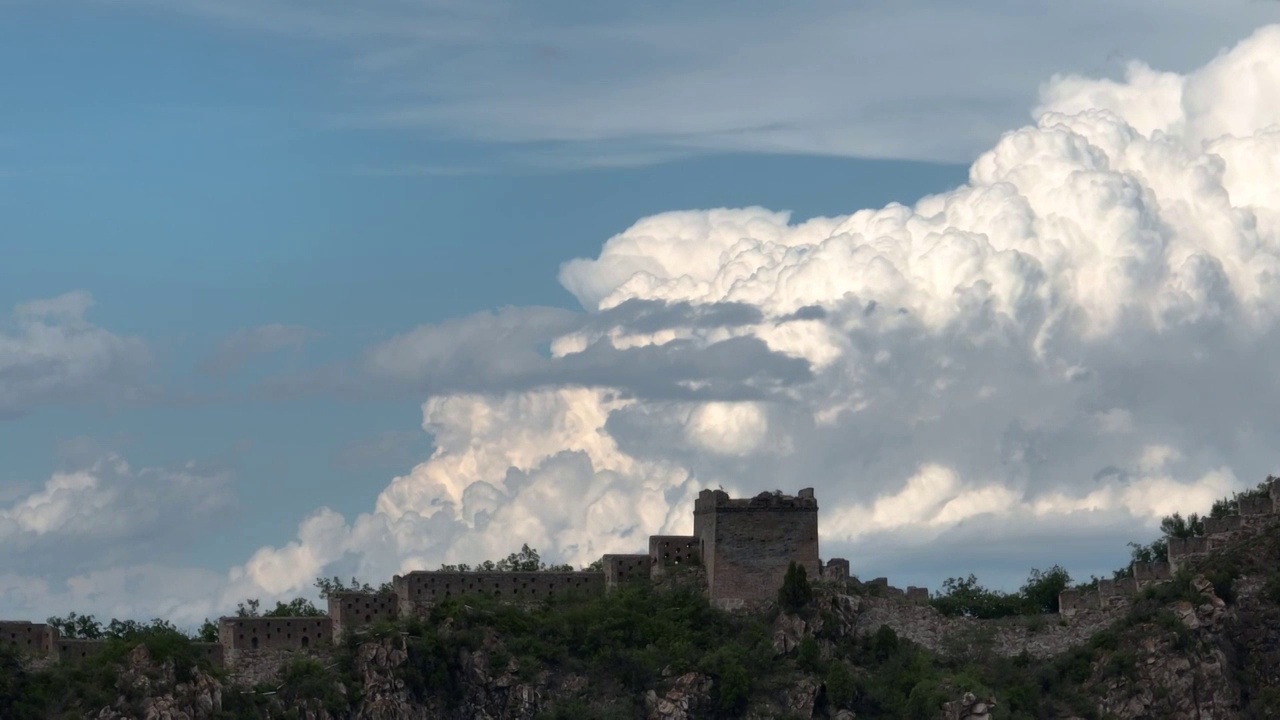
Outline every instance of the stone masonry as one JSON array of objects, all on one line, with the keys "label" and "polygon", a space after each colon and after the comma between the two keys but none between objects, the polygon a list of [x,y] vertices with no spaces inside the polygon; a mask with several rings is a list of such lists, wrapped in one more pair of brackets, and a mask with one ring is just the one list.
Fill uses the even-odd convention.
[{"label": "stone masonry", "polygon": [[732,499],[723,491],[703,490],[696,499],[694,512],[695,534],[701,541],[703,562],[707,572],[709,598],[720,608],[738,608],[772,600],[781,586],[789,564],[794,562],[804,567],[809,577],[818,579],[821,567],[818,544],[818,505],[812,488],[805,488],[796,496],[765,492],[749,499]]},{"label": "stone masonry", "polygon": [[347,591],[334,593],[328,597],[328,614],[332,621],[332,629],[334,640],[338,640],[346,631],[354,631],[384,621],[397,619],[399,612],[399,598],[394,592],[369,592]]}]

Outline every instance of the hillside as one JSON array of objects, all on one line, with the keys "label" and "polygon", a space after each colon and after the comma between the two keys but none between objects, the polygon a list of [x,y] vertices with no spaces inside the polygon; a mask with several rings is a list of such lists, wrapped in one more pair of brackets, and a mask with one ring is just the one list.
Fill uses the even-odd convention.
[{"label": "hillside", "polygon": [[[37,663],[8,649],[0,656],[0,718],[380,718],[947,718],[1273,718],[1280,714],[1280,530],[1272,513],[1253,516],[1221,546],[1185,556],[1168,578],[1071,614],[1058,613],[1058,593],[1097,592],[1097,579],[1072,591],[1060,569],[1034,574],[1020,593],[991,593],[969,579],[954,579],[925,606],[875,582],[811,580],[794,565],[774,604],[756,612],[717,610],[705,597],[702,567],[690,565],[655,582],[632,582],[601,596],[564,596],[518,606],[475,595],[438,602],[425,617],[385,620],[346,635],[338,645],[289,654],[277,677],[267,679],[220,667],[192,641],[165,624],[125,628],[98,653],[77,662]],[[1165,523],[1173,538],[1204,537],[1204,519],[1175,517]],[[1239,499],[1269,496],[1270,484],[1220,504],[1214,517],[1244,509]],[[1137,561],[1168,559],[1169,542],[1134,547]],[[1117,572],[1117,581],[1134,576],[1137,565]]]}]

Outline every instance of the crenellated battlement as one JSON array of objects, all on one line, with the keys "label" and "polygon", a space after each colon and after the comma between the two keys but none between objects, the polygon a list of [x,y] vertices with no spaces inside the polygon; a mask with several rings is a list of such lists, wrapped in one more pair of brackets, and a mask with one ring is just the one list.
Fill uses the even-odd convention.
[{"label": "crenellated battlement", "polygon": [[795,496],[785,494],[780,491],[763,492],[751,498],[734,499],[722,490],[702,490],[695,501],[695,515],[709,513],[778,510],[785,509],[816,512],[818,507],[813,488],[801,489]]}]

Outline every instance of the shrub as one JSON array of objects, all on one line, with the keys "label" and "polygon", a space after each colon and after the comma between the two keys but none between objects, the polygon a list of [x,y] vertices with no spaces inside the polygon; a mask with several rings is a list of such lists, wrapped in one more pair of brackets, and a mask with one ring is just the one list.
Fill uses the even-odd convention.
[{"label": "shrub", "polygon": [[854,699],[855,685],[853,674],[847,664],[841,661],[831,662],[825,679],[825,683],[828,702],[837,709],[847,709]]},{"label": "shrub", "polygon": [[799,667],[807,672],[819,672],[821,665],[821,654],[819,646],[816,640],[811,636],[806,636],[799,643],[797,649],[797,663]]},{"label": "shrub", "polygon": [[783,584],[778,593],[778,604],[784,611],[793,613],[797,612],[809,604],[813,598],[813,592],[804,566],[791,561],[785,574]]},{"label": "shrub", "polygon": [[1026,613],[1027,607],[1023,597],[990,590],[978,584],[976,576],[971,574],[966,578],[950,578],[944,581],[942,591],[930,600],[930,604],[943,615],[972,617],[982,619],[990,619]]},{"label": "shrub", "polygon": [[1020,591],[1027,604],[1025,610],[1044,613],[1059,613],[1059,594],[1070,586],[1071,580],[1069,573],[1060,566],[1055,565],[1045,572],[1033,568],[1028,579]]}]

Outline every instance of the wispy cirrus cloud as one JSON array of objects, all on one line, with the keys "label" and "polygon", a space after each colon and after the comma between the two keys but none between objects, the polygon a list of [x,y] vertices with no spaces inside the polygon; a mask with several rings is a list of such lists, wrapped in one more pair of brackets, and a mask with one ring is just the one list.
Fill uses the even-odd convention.
[{"label": "wispy cirrus cloud", "polygon": [[1158,5],[1130,0],[1045,5],[1033,13],[1009,12],[1008,4],[994,0],[873,5],[823,1],[793,5],[729,3],[606,5],[568,18],[553,5],[506,2],[297,2],[277,0],[128,0],[159,12],[191,14],[231,28],[307,39],[341,49],[348,61],[344,77],[334,79],[335,105],[354,109],[341,113],[340,126],[430,130],[442,136],[511,145],[508,162],[569,167],[617,163],[642,164],[708,152],[784,153],[968,162],[1003,131],[1023,121],[1039,84],[1056,72],[1120,73],[1126,60],[1137,57],[1181,71],[1276,16],[1270,4],[1244,1],[1179,0]]},{"label": "wispy cirrus cloud", "polygon": [[279,324],[269,324],[260,326],[238,330],[223,340],[212,355],[199,364],[202,371],[213,376],[224,376],[237,370],[256,356],[287,350],[301,350],[306,342],[319,335],[303,326]]}]

